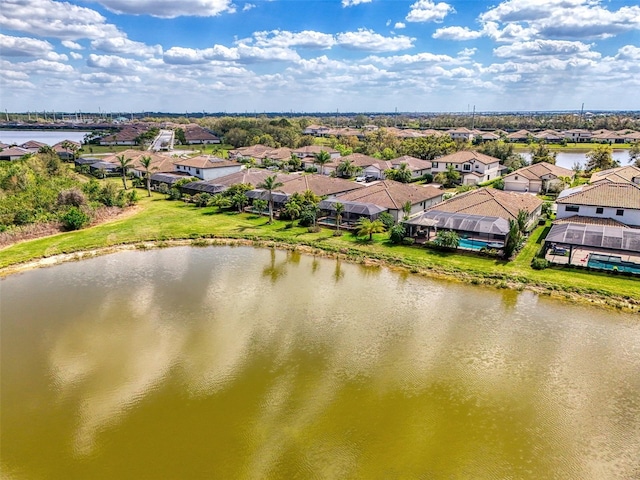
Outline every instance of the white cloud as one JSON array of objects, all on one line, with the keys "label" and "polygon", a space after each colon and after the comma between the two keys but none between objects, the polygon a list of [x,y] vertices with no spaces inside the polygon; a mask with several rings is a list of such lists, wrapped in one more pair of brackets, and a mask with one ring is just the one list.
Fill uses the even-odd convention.
[{"label": "white cloud", "polygon": [[62,45],[71,50],[83,50],[83,47],[79,43],[68,40],[63,40],[61,43]]},{"label": "white cloud", "polygon": [[97,38],[102,38],[122,35],[114,25],[105,23],[106,19],[96,11],[64,2],[56,2],[52,0],[2,0],[2,8],[0,8],[0,27],[9,30],[24,32],[40,36],[64,39]]},{"label": "white cloud", "polygon": [[640,6],[622,7],[614,12],[602,6],[598,0],[508,0],[480,15],[479,19],[483,22],[495,22],[505,24],[525,24],[540,36],[547,38],[606,38],[624,32],[640,28]]},{"label": "white cloud", "polygon": [[74,72],[74,70],[72,66],[55,61],[40,59],[28,62],[22,62],[13,64],[13,68],[17,70],[30,73],[49,74],[70,74]]},{"label": "white cloud", "polygon": [[53,50],[53,46],[49,42],[33,38],[23,37],[17,37],[0,34],[0,48],[3,56],[32,57],[38,57],[45,56]]},{"label": "white cloud", "polygon": [[112,73],[129,73],[127,74],[147,72],[149,69],[140,62],[136,60],[113,55],[102,55],[90,54],[87,60],[87,66],[103,70]]},{"label": "white cloud", "polygon": [[92,48],[108,53],[125,54],[148,58],[153,56],[162,54],[162,48],[160,45],[150,46],[141,42],[133,41],[123,36],[115,36],[115,37],[93,40],[91,43]]},{"label": "white cloud", "polygon": [[573,58],[601,58],[599,53],[591,51],[591,46],[578,41],[550,40],[537,40],[528,42],[519,42],[509,45],[504,45],[493,50],[495,56],[502,58],[516,58],[546,56],[552,56],[556,58],[565,57],[569,56]]},{"label": "white cloud", "polygon": [[412,22],[435,22],[437,23],[442,22],[445,17],[450,13],[454,13],[455,9],[447,3],[441,2],[437,4],[431,0],[419,0],[411,5],[410,10],[406,18],[407,21]]},{"label": "white cloud", "polygon": [[170,64],[184,65],[195,64],[201,64],[219,60],[233,61],[239,59],[239,55],[236,48],[230,48],[216,44],[214,47],[206,49],[195,49],[180,47],[173,47],[164,52],[163,58],[165,63]]},{"label": "white cloud", "polygon": [[477,52],[477,48],[466,48],[459,52],[458,51],[458,56],[461,57],[469,57],[473,56]]},{"label": "white cloud", "polygon": [[402,22],[396,22],[394,26],[395,29],[402,29],[406,28],[406,24]]},{"label": "white cloud", "polygon": [[235,7],[230,0],[134,0],[93,0],[114,13],[136,15],[148,15],[161,18],[174,18],[182,16],[187,16],[208,17],[220,15],[222,13],[235,13]]},{"label": "white cloud", "polygon": [[369,61],[383,65],[387,67],[393,67],[399,65],[421,65],[445,63],[451,63],[455,61],[455,59],[447,55],[439,55],[427,52],[425,52],[412,55],[406,55],[383,57],[371,56],[363,61]]},{"label": "white cloud", "polygon": [[617,54],[614,58],[621,60],[631,60],[640,62],[640,48],[632,45],[625,45],[619,49]]},{"label": "white cloud", "polygon": [[256,8],[256,4],[246,3],[243,7],[242,11],[245,12],[250,10],[254,8]]},{"label": "white cloud", "polygon": [[75,52],[70,52],[70,55],[72,59],[78,60],[83,58],[83,55],[80,54]]},{"label": "white cloud", "polygon": [[349,32],[341,33],[336,36],[337,42],[340,46],[348,49],[378,52],[390,52],[408,49],[413,47],[414,38],[405,36],[385,37],[376,33],[372,30],[362,28],[355,32]]},{"label": "white cloud", "polygon": [[318,49],[327,49],[335,45],[336,41],[333,35],[314,31],[304,31],[296,33],[287,31],[275,30],[271,31],[254,32],[253,37],[256,46],[263,47],[274,47],[285,48],[294,47]]},{"label": "white cloud", "polygon": [[96,72],[98,73],[85,74],[81,74],[79,77],[82,81],[91,84],[105,84],[132,83],[140,83],[141,79],[136,76],[125,76],[115,75],[103,72]]},{"label": "white cloud", "polygon": [[342,0],[342,6],[344,7],[348,7],[366,3],[371,3],[372,0]]},{"label": "white cloud", "polygon": [[432,36],[433,38],[447,40],[471,40],[479,38],[484,35],[482,31],[473,31],[466,27],[454,26],[437,29]]}]

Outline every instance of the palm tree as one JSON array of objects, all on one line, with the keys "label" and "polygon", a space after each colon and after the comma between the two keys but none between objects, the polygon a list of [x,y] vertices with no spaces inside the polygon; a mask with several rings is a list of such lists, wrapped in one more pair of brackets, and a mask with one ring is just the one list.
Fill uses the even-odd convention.
[{"label": "palm tree", "polygon": [[323,168],[325,164],[329,163],[332,159],[329,153],[323,150],[322,149],[319,153],[315,154],[314,155],[314,163],[316,163],[320,165],[320,173],[323,174],[324,172]]},{"label": "palm tree", "polygon": [[397,170],[395,170],[393,180],[395,180],[403,183],[407,183],[412,179],[412,174],[408,167],[408,163],[402,162]]},{"label": "palm tree", "polygon": [[369,218],[361,217],[357,223],[357,235],[360,236],[369,235],[369,241],[372,241],[372,235],[375,233],[380,233],[385,232],[386,228],[383,223],[379,220],[375,220],[372,222]]},{"label": "palm tree", "polygon": [[156,169],[157,167],[151,168],[152,159],[148,156],[143,156],[140,160],[141,165],[144,169],[145,176],[147,189],[149,198],[150,196],[151,198],[150,177],[151,171]]},{"label": "palm tree", "polygon": [[345,208],[344,204],[337,202],[334,206],[336,213],[336,226],[338,233],[340,230],[341,223],[342,217],[342,213],[344,212]]},{"label": "palm tree", "polygon": [[258,184],[258,188],[268,191],[269,215],[269,224],[273,222],[273,200],[272,191],[284,185],[283,183],[277,181],[277,175],[273,175],[267,177],[262,183]]},{"label": "palm tree", "polygon": [[294,221],[299,218],[302,211],[302,206],[295,200],[297,199],[292,198],[285,203],[283,210],[284,214],[289,217],[291,221],[290,225],[293,226]]},{"label": "palm tree", "polygon": [[132,160],[131,158],[125,158],[124,154],[116,157],[117,160],[120,166],[122,174],[122,178],[124,189],[127,190],[126,178],[127,170],[128,167],[131,166]]},{"label": "palm tree", "polygon": [[412,205],[410,201],[409,200],[402,205],[402,209],[404,214],[404,218],[405,220],[409,218],[411,213]]},{"label": "palm tree", "polygon": [[341,163],[337,166],[336,170],[339,175],[343,177],[350,177],[354,175],[359,168],[358,166],[354,165],[353,160],[346,159],[341,161]]}]

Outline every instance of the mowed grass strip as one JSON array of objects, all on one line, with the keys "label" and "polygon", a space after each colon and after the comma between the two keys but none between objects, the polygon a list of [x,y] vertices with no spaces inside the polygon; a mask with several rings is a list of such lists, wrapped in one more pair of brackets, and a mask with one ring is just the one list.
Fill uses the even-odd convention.
[{"label": "mowed grass strip", "polygon": [[154,193],[151,198],[143,197],[138,207],[139,212],[110,222],[86,229],[19,243],[0,250],[0,268],[54,255],[143,242],[208,237],[272,241],[293,244],[302,244],[335,252],[345,252],[352,257],[373,258],[392,264],[419,269],[428,269],[456,276],[485,280],[535,285],[557,291],[594,293],[603,296],[618,296],[640,301],[640,280],[632,278],[574,269],[558,269],[532,270],[530,262],[540,248],[545,227],[540,227],[535,230],[516,259],[510,262],[463,252],[443,252],[415,246],[391,245],[388,241],[388,234],[376,234],[372,243],[346,232],[341,236],[333,236],[333,230],[323,229],[316,233],[310,233],[307,228],[297,226],[289,227],[289,222],[277,221],[268,225],[266,217],[243,213],[227,212],[219,213],[215,207],[199,208],[180,202],[165,201],[163,196]]}]

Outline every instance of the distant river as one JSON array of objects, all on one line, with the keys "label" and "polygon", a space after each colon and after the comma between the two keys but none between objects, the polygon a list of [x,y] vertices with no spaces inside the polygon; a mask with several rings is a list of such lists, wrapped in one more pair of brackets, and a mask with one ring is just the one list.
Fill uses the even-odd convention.
[{"label": "distant river", "polygon": [[7,144],[13,144],[20,145],[30,140],[34,140],[52,146],[59,142],[66,140],[73,140],[81,143],[88,131],[79,131],[75,130],[71,131],[47,130],[8,130],[0,129],[0,142]]},{"label": "distant river", "polygon": [[483,288],[432,280],[397,272],[275,250],[225,247],[185,248],[128,252],[23,273],[1,280],[0,468],[5,478],[116,479],[261,479],[269,478],[368,479],[632,479],[640,474],[640,319],[636,316],[561,302],[527,292]]}]

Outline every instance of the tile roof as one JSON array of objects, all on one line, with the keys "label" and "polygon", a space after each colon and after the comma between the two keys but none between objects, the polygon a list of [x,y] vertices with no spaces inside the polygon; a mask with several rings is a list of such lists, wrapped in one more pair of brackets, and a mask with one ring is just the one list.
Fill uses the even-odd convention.
[{"label": "tile roof", "polygon": [[438,162],[451,163],[465,163],[469,162],[476,161],[483,164],[490,164],[499,162],[500,160],[497,158],[486,155],[476,151],[460,151],[451,154],[440,157],[434,160]]},{"label": "tile roof", "polygon": [[413,205],[441,196],[445,193],[441,190],[431,186],[419,186],[397,182],[389,180],[385,180],[355,191],[350,192],[340,195],[339,198],[349,201],[354,201],[373,204],[390,209],[401,210],[403,205],[408,201]]},{"label": "tile roof", "polygon": [[400,165],[405,162],[411,171],[420,170],[430,169],[432,165],[430,161],[417,158],[411,156],[405,155],[391,160],[391,163],[393,166]]},{"label": "tile roof", "polygon": [[610,218],[590,217],[575,215],[574,216],[558,219],[553,222],[554,225],[567,223],[578,224],[592,225],[611,226],[623,228],[630,228],[630,227],[620,222]]},{"label": "tile roof", "polygon": [[[606,181],[616,183],[637,183],[640,179],[640,168],[630,165],[600,171],[593,173],[590,179],[591,184],[601,181]],[[635,179],[639,179],[635,182],[633,180]]]},{"label": "tile roof", "polygon": [[223,159],[218,157],[207,155],[201,155],[194,157],[180,160],[174,163],[178,165],[186,166],[204,169],[217,168],[233,166],[240,166],[241,164],[235,161]]},{"label": "tile roof", "polygon": [[503,178],[507,178],[516,175],[520,175],[530,180],[539,180],[545,175],[551,175],[555,177],[573,177],[574,173],[572,170],[561,167],[545,162],[538,163],[521,168],[510,173]]},{"label": "tile roof", "polygon": [[628,208],[640,210],[640,186],[632,183],[620,183],[598,182],[598,183],[568,190],[565,194],[561,194],[555,202],[559,204],[585,205],[618,208]]},{"label": "tile roof", "polygon": [[[253,168],[245,169],[209,181],[210,183],[229,187],[236,184],[245,184],[254,186],[254,187],[263,182],[268,177],[274,175],[274,173],[265,169]],[[276,176],[276,181],[284,183],[299,174],[284,174],[278,173]]]},{"label": "tile roof", "polygon": [[330,154],[334,154],[339,153],[339,151],[330,147],[323,146],[319,145],[311,145],[307,146],[301,147],[292,151],[297,154],[313,155],[324,151]]},{"label": "tile roof", "polygon": [[309,189],[315,194],[319,196],[334,195],[355,190],[366,188],[362,185],[348,180],[337,178],[333,178],[325,175],[313,174],[307,175],[292,175],[290,178],[283,181],[284,185],[277,190],[289,194],[302,193]]},{"label": "tile roof", "polygon": [[515,220],[520,210],[524,210],[531,214],[542,205],[542,200],[533,195],[513,192],[507,192],[495,189],[483,188],[472,190],[455,196],[433,207],[433,209],[451,213],[465,213],[474,215],[489,216]]},{"label": "tile roof", "polygon": [[384,171],[384,170],[392,167],[391,162],[389,162],[373,157],[359,153],[353,153],[353,154],[339,158],[340,161],[348,160],[352,161],[354,165],[364,168],[374,165],[378,167],[380,170]]}]

